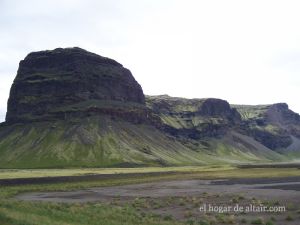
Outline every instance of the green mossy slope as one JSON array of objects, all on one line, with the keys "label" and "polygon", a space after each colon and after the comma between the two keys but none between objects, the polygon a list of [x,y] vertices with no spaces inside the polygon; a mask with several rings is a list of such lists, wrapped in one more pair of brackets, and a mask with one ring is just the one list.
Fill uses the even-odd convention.
[{"label": "green mossy slope", "polygon": [[233,146],[231,142],[232,137],[228,137],[221,139],[210,139],[198,141],[183,139],[177,139],[160,131],[152,126],[141,124],[135,124],[119,120],[113,120],[106,116],[98,116],[74,121],[40,122],[28,124],[18,124],[11,126],[2,126],[0,129],[0,168],[55,168],[78,167],[121,167],[144,166],[175,166],[190,165],[227,164],[247,162],[263,162],[275,160],[279,161],[285,158],[270,150],[254,153],[246,148],[245,143],[240,146]]}]

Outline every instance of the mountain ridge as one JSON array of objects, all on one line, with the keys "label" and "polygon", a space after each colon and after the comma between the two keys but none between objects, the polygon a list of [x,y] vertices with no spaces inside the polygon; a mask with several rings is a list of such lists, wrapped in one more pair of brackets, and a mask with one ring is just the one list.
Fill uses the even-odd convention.
[{"label": "mountain ridge", "polygon": [[287,161],[300,156],[300,116],[289,109],[287,103],[251,106],[230,104],[225,100],[213,98],[191,99],[161,95],[154,96],[144,95],[142,88],[128,69],[115,60],[100,56],[80,48],[60,48],[32,53],[27,56],[20,63],[17,75],[12,86],[8,103],[8,109],[5,122],[0,125],[0,168],[93,167],[203,165],[212,164],[237,164],[241,163]]}]

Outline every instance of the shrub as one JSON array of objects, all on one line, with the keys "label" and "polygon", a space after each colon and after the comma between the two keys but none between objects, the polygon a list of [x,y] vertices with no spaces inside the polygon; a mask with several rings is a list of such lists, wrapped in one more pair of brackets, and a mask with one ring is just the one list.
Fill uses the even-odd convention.
[{"label": "shrub", "polygon": [[262,225],[263,223],[263,222],[262,218],[258,218],[253,220],[252,219],[251,224],[256,225]]}]

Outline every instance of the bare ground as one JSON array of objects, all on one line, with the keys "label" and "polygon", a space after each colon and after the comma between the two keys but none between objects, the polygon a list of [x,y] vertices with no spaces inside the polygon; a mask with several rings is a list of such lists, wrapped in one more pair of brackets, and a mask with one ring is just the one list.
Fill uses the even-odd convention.
[{"label": "bare ground", "polygon": [[[84,190],[63,192],[49,192],[25,193],[15,197],[20,200],[33,201],[45,201],[71,203],[96,202],[100,204],[110,204],[118,206],[131,205],[141,212],[141,214],[148,213],[154,214],[166,219],[173,219],[187,221],[206,221],[217,224],[222,223],[227,223],[244,224],[245,220],[247,224],[255,224],[255,220],[261,220],[262,223],[257,222],[256,224],[283,224],[287,224],[300,225],[300,177],[291,177],[287,178],[253,178],[237,179],[215,180],[185,180],[167,181],[111,187],[92,188]],[[261,212],[256,212],[235,211],[234,207],[241,206],[245,208],[251,205],[256,207],[261,206],[272,208],[284,207],[286,212],[277,212],[277,213],[265,211]],[[220,213],[209,211],[209,206],[222,207],[223,210],[227,209],[227,212]],[[206,212],[202,209],[206,206]]]}]

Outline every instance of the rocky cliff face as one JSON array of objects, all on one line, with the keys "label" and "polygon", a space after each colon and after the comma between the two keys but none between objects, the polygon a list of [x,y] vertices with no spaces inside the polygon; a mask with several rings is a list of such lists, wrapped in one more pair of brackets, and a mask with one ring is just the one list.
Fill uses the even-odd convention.
[{"label": "rocky cliff face", "polygon": [[281,150],[290,146],[293,142],[293,136],[300,138],[300,115],[294,112],[289,109],[287,103],[277,103],[277,104],[258,106],[235,106],[242,116],[243,120],[243,124],[241,127],[241,132],[253,137],[258,141],[267,147],[273,150]]},{"label": "rocky cliff face", "polygon": [[270,106],[266,112],[266,120],[267,122],[281,126],[283,128],[287,128],[291,125],[300,125],[300,115],[296,113],[289,109],[288,105],[285,103],[278,103]]},{"label": "rocky cliff face", "polygon": [[161,95],[159,96],[147,96],[146,99],[147,105],[161,120],[164,125],[163,129],[173,135],[179,136],[183,136],[194,139],[199,139],[205,137],[217,137],[225,134],[227,130],[240,123],[241,118],[236,109],[230,107],[229,102],[219,99],[215,99],[211,98],[207,99],[192,99],[176,98],[165,95]]},{"label": "rocky cliff face", "polygon": [[289,109],[287,104],[281,103],[271,105],[247,106],[232,106],[226,101],[219,99],[192,99],[176,98],[165,95],[159,96],[147,96],[146,99],[147,106],[160,118],[163,125],[161,129],[177,137],[184,137],[199,140],[210,137],[219,138],[223,137],[229,132],[233,131],[250,137],[264,146],[272,150],[281,151],[286,149],[299,139],[300,129],[299,114],[295,113]]},{"label": "rocky cliff face", "polygon": [[240,114],[238,113],[236,109],[232,108],[231,108],[230,104],[226,101],[221,99],[217,99],[211,98],[209,99],[205,99],[203,102],[203,103],[199,109],[199,114],[209,117],[220,117],[225,118],[234,123],[240,122],[241,118]]},{"label": "rocky cliff face", "polygon": [[[134,78],[130,71],[114,60],[100,56],[79,48],[59,48],[52,51],[43,51],[30,53],[25,59],[20,62],[18,73],[11,88],[10,97],[8,103],[8,109],[6,118],[6,122],[11,123],[61,118],[71,115],[76,116],[82,116],[99,111],[108,111],[108,109],[132,106],[132,108],[143,106],[145,102],[144,95],[141,87]],[[88,113],[78,113],[79,111]]]},{"label": "rocky cliff face", "polygon": [[288,160],[289,151],[300,152],[300,116],[288,109],[287,105],[283,103],[271,105],[247,106],[230,105],[227,101],[220,99],[189,99],[172,97],[165,95],[145,97],[141,87],[133,77],[130,71],[114,60],[97,55],[79,48],[58,49],[31,53],[20,63],[18,72],[11,89],[5,123],[0,124],[0,168],[39,168],[79,166],[91,167],[133,165],[197,165],[246,162],[264,162]]}]

